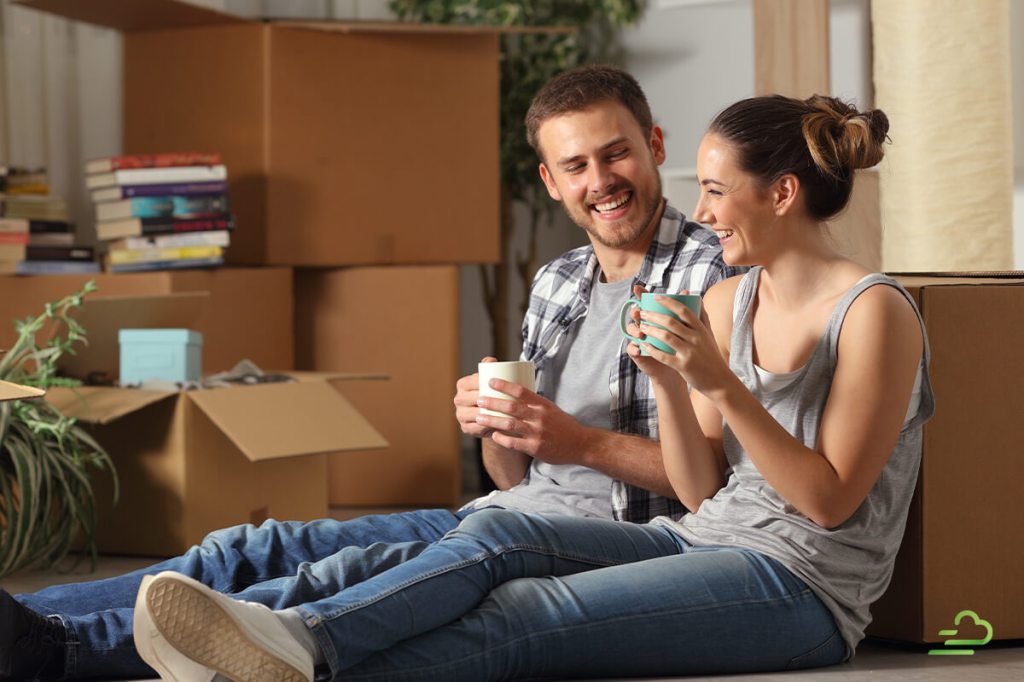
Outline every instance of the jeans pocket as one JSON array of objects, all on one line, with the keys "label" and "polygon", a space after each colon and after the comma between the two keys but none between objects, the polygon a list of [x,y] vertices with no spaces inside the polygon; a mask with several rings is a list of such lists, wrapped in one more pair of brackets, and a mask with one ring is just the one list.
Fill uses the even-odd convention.
[{"label": "jeans pocket", "polygon": [[837,629],[824,641],[807,652],[791,658],[786,668],[790,670],[822,667],[837,664],[844,659],[846,652],[846,645]]}]

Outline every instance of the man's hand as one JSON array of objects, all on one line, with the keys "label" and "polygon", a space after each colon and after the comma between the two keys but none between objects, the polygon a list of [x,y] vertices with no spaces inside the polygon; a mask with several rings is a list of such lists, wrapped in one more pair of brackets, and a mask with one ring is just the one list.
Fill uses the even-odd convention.
[{"label": "man's hand", "polygon": [[[457,391],[454,400],[456,411],[456,417],[463,433],[467,435],[479,438],[485,438],[491,435],[492,429],[478,423],[477,416],[481,413],[477,404],[479,397],[479,375],[475,373],[459,379],[456,385]],[[482,359],[481,362],[493,362],[497,359],[489,356]]]},{"label": "man's hand", "polygon": [[588,449],[588,438],[591,431],[559,408],[554,403],[519,385],[499,379],[491,379],[491,387],[514,398],[507,400],[491,397],[479,397],[477,406],[510,415],[506,417],[477,413],[476,420],[478,426],[489,431],[491,439],[501,446],[553,464],[577,463],[583,464],[583,457]]}]

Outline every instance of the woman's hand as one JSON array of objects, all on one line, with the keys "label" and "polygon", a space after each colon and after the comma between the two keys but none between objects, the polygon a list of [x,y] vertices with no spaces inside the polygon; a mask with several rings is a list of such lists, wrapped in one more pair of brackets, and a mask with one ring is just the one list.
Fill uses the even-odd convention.
[{"label": "woman's hand", "polygon": [[[634,341],[630,341],[627,345],[626,352],[640,370],[646,374],[654,386],[674,386],[681,383],[681,376],[672,368],[648,356],[641,355],[640,346]],[[634,338],[643,338],[644,334],[640,331],[640,308],[634,307],[631,313],[631,321],[626,328],[627,333]],[[634,297],[639,298],[647,289],[637,284],[634,288]]]},{"label": "woman's hand", "polygon": [[639,310],[640,334],[659,340],[674,350],[674,355],[662,351],[648,343],[642,344],[650,356],[642,360],[653,360],[673,370],[690,386],[708,397],[717,390],[724,389],[733,376],[720,351],[703,308],[699,317],[684,304],[667,297],[658,296],[655,300],[680,318],[678,320],[667,314]]}]

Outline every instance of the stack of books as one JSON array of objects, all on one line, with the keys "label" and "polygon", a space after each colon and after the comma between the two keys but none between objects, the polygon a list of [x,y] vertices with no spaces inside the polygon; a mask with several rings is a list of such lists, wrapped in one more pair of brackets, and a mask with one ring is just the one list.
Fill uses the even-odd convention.
[{"label": "stack of books", "polygon": [[50,194],[50,186],[45,169],[0,168],[0,200],[3,204],[0,219],[0,274],[86,274],[98,272],[99,266],[92,247],[76,245],[73,225],[70,220],[67,205],[61,197]]},{"label": "stack of books", "polygon": [[95,204],[97,238],[106,245],[105,267],[112,272],[127,272],[216,266],[222,264],[234,225],[227,198],[227,172],[218,153],[187,152],[120,156],[92,160],[86,163],[86,185]]}]

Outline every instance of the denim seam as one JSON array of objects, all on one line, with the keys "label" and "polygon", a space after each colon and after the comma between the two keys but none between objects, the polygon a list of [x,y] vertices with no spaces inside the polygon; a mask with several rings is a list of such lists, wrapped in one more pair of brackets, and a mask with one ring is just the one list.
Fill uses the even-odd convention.
[{"label": "denim seam", "polygon": [[838,629],[834,629],[831,635],[820,644],[812,649],[802,654],[792,657],[787,664],[787,669],[793,669],[794,667],[799,665],[799,662],[816,654],[828,646],[838,637],[840,637],[840,633]]},{"label": "denim seam", "polygon": [[499,557],[513,552],[530,551],[538,554],[587,563],[603,567],[618,565],[624,562],[615,562],[601,561],[580,555],[565,553],[554,551],[549,548],[523,544],[516,544],[503,546],[495,551],[482,552],[453,564],[424,573],[398,584],[383,592],[358,602],[343,607],[336,611],[332,611],[322,616],[314,616],[319,620],[330,620],[375,603],[423,580],[441,575],[479,563],[487,559]]},{"label": "denim seam", "polygon": [[[735,605],[750,604],[760,604],[789,601],[813,592],[808,589],[797,594],[756,600],[735,600],[707,605],[695,608],[677,609],[667,612],[660,612],[660,615],[669,616],[696,613]],[[522,642],[551,636],[578,626],[568,626],[528,633],[497,646],[488,648],[485,653],[500,651]],[[409,671],[401,671],[407,675],[418,675],[453,666],[481,654],[477,652],[462,657],[425,667],[418,667]],[[631,615],[585,622],[579,625],[612,624],[629,622],[639,619],[646,618],[649,614],[629,614]],[[379,672],[361,674],[344,671],[346,679],[367,679],[380,678],[383,673]],[[390,672],[387,679],[393,679],[394,672]]]}]

